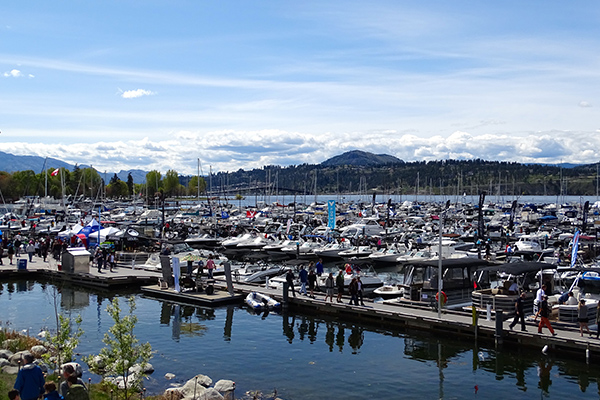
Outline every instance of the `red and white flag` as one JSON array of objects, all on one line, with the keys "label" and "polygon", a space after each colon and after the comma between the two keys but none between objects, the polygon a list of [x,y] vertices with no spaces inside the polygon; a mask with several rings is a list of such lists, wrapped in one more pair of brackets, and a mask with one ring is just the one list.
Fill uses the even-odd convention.
[{"label": "red and white flag", "polygon": [[52,172],[51,171],[51,176],[55,176],[58,175],[60,169],[58,168],[56,169]]}]

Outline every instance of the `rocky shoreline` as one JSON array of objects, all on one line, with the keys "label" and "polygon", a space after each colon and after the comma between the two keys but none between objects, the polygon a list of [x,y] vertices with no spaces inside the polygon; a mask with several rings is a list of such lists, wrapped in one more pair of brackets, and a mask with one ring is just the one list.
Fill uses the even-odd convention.
[{"label": "rocky shoreline", "polygon": [[[231,380],[222,379],[215,382],[209,377],[202,374],[198,374],[184,383],[172,385],[172,387],[166,389],[162,397],[169,400],[235,400],[235,382]],[[19,351],[14,353],[10,350],[4,347],[8,347],[5,340],[0,351],[0,370],[2,374],[17,375],[21,365],[23,365],[24,356],[29,353],[35,358],[34,363],[38,365],[45,374],[51,373],[51,367],[42,360],[42,355],[48,353],[48,349],[42,345],[38,345],[32,346],[29,350]],[[171,380],[175,378],[175,374],[167,373],[164,379]],[[122,388],[122,382],[119,382],[119,378],[114,378],[113,383]],[[256,399],[262,398],[257,393],[252,394],[248,394],[251,398]],[[153,370],[151,366],[147,366],[143,371],[150,374]],[[131,373],[140,373],[141,369],[134,366]],[[275,394],[270,398],[279,400]]]}]

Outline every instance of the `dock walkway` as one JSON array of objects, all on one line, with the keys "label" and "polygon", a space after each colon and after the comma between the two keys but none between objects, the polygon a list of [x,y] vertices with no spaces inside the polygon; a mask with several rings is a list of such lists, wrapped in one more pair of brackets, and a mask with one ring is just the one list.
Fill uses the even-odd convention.
[{"label": "dock walkway", "polygon": [[473,320],[470,313],[445,310],[438,319],[438,312],[428,307],[416,307],[410,304],[384,304],[365,299],[365,306],[350,305],[348,296],[344,296],[342,303],[324,301],[324,293],[315,292],[315,299],[297,293],[295,297],[289,296],[286,303],[282,291],[234,281],[234,297],[225,291],[226,284],[222,278],[215,281],[215,293],[210,295],[188,291],[176,292],[171,288],[161,289],[158,283],[161,273],[122,266],[116,267],[113,272],[106,270],[99,272],[93,267],[86,273],[66,273],[58,269],[57,262],[50,258],[45,262],[35,256],[33,262],[29,263],[26,270],[18,270],[16,259],[11,266],[7,258],[3,258],[4,264],[0,266],[0,282],[9,278],[38,277],[60,280],[76,285],[108,289],[123,287],[140,287],[143,294],[152,297],[157,297],[184,304],[211,306],[218,306],[230,303],[242,304],[244,296],[253,291],[258,291],[281,301],[286,307],[304,312],[333,316],[341,319],[403,329],[417,329],[493,341],[535,347],[541,349],[548,345],[549,351],[554,351],[574,353],[578,357],[600,357],[600,340],[596,339],[595,329],[593,337],[581,336],[577,324],[552,323],[557,335],[552,337],[545,327],[543,334],[537,334],[537,326],[531,321],[527,321],[527,332],[521,332],[518,325],[516,330],[509,330],[508,325],[511,320],[504,321],[499,336],[497,332],[495,319],[478,318],[477,329],[473,326]]}]

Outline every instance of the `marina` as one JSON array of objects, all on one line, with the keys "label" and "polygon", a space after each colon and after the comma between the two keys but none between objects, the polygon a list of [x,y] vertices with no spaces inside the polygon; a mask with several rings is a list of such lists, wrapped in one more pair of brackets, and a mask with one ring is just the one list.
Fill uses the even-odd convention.
[{"label": "marina", "polygon": [[[578,298],[587,299],[591,331],[597,331],[595,316],[600,292],[596,290],[594,275],[596,211],[588,212],[586,225],[569,219],[550,228],[543,222],[535,222],[529,211],[503,213],[499,206],[497,216],[502,226],[500,236],[493,235],[494,217],[488,206],[486,214],[492,218],[466,218],[470,206],[443,207],[437,203],[395,205],[394,222],[373,216],[366,220],[351,213],[391,215],[388,203],[367,205],[342,204],[335,211],[349,221],[350,231],[326,226],[326,213],[313,204],[307,218],[306,209],[292,218],[289,214],[275,215],[277,207],[239,213],[239,219],[232,220],[235,210],[228,208],[229,218],[218,220],[211,216],[189,215],[175,208],[153,223],[114,222],[106,209],[99,224],[93,212],[53,232],[51,215],[46,228],[34,223],[28,230],[10,223],[2,225],[4,241],[13,243],[20,238],[26,243],[35,237],[41,246],[48,245],[46,262],[40,253],[29,255],[24,244],[20,256],[13,256],[13,263],[0,266],[0,281],[45,281],[55,285],[101,291],[104,296],[126,290],[148,299],[184,307],[199,307],[203,309],[240,308],[258,316],[302,315],[370,327],[384,327],[395,332],[422,332],[433,337],[449,336],[502,352],[509,348],[530,352],[543,350],[542,355],[593,363],[600,357],[600,341],[593,336],[580,336],[576,307],[558,304],[558,298],[568,291],[575,291]],[[537,332],[537,322],[531,312],[534,296],[543,283],[549,287],[552,324],[557,336]],[[508,327],[514,316],[514,305],[521,292],[525,293],[526,332]],[[341,302],[325,300],[326,276],[340,276],[344,291]],[[324,272],[315,281],[317,288],[314,297],[300,294],[302,270]],[[351,304],[352,286],[361,277],[361,305]],[[296,295],[288,293],[285,273],[292,271]],[[378,221],[379,229],[367,229],[369,221]],[[474,234],[481,221],[485,236]],[[578,232],[584,225],[588,227],[585,235]]]}]

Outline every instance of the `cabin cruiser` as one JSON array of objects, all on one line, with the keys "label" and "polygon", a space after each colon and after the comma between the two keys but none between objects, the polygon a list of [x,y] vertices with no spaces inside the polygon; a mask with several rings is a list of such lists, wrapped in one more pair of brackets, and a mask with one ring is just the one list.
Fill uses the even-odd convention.
[{"label": "cabin cruiser", "polygon": [[[347,289],[353,278],[360,277],[363,288],[363,293],[366,294],[373,292],[373,290],[383,285],[384,281],[376,272],[371,265],[367,264],[361,265],[347,263],[343,271],[345,291]],[[325,288],[325,282],[330,272],[333,273],[334,279],[336,278],[339,272],[339,268],[331,268],[326,270],[321,276],[317,278],[317,283],[320,288]]]},{"label": "cabin cruiser", "polygon": [[217,237],[213,235],[207,233],[197,235],[195,236],[189,237],[184,241],[192,247],[198,249],[211,249],[219,246],[223,240],[223,238]]},{"label": "cabin cruiser", "polygon": [[399,256],[406,254],[406,250],[403,245],[399,246],[395,246],[387,248],[382,248],[374,252],[368,256],[371,261],[375,263],[396,263]]},{"label": "cabin cruiser", "polygon": [[238,282],[255,283],[265,283],[268,278],[282,274],[283,267],[275,265],[257,264],[247,264],[232,270],[233,279]]},{"label": "cabin cruiser", "polygon": [[[474,287],[473,282],[475,271],[490,264],[486,260],[467,258],[461,258],[459,259],[450,259],[442,260],[442,287],[446,297],[448,305],[455,306],[460,306],[471,303],[471,293]],[[404,299],[425,304],[433,304],[438,293],[438,282],[439,264],[440,262],[438,258],[425,261],[414,262],[405,265],[404,283],[402,285],[404,288]]]},{"label": "cabin cruiser", "polygon": [[[516,261],[497,266],[482,267],[475,272],[472,294],[472,305],[481,309],[486,309],[488,303],[495,312],[501,310],[509,315],[514,314],[514,305],[521,292],[526,292],[525,309],[529,314],[532,309],[535,292],[540,286],[540,281],[547,284],[547,294],[551,295],[554,291],[553,285],[556,266],[546,263],[538,262]],[[515,283],[518,290],[511,289]]]},{"label": "cabin cruiser", "polygon": [[371,254],[373,253],[373,248],[370,246],[354,246],[346,250],[340,251],[338,255],[343,258],[354,258],[367,257]]},{"label": "cabin cruiser", "polygon": [[349,241],[342,241],[340,242],[333,242],[326,245],[320,248],[315,248],[314,252],[318,257],[327,258],[341,258],[340,252],[347,250],[351,247]]},{"label": "cabin cruiser", "polygon": [[413,250],[397,257],[396,262],[405,264],[415,262],[428,260],[438,256],[437,254],[427,250]]},{"label": "cabin cruiser", "polygon": [[298,242],[294,242],[289,246],[284,247],[280,250],[287,255],[292,258],[297,255],[301,257],[304,256],[314,256],[315,254],[314,250],[323,246],[323,241],[317,241],[309,240],[302,243],[298,245]]},{"label": "cabin cruiser", "polygon": [[344,238],[356,238],[360,236],[366,236],[368,237],[377,235],[381,235],[385,233],[385,231],[379,223],[377,218],[372,217],[370,218],[364,218],[354,224],[349,225],[340,229],[340,236]]}]

